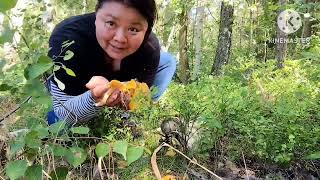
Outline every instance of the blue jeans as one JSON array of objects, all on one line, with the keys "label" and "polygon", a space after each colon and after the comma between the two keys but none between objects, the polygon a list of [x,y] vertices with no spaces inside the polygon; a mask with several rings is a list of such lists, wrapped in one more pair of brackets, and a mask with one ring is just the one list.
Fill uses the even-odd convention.
[{"label": "blue jeans", "polygon": [[[170,53],[166,52],[161,52],[160,55],[160,60],[158,68],[153,85],[153,86],[157,88],[156,94],[151,98],[155,101],[157,101],[165,91],[170,83],[176,70],[176,61],[174,57]],[[58,121],[59,120],[57,116],[55,114],[53,110],[49,112],[48,112],[47,116],[48,120],[48,124],[50,125]]]},{"label": "blue jeans", "polygon": [[157,72],[155,76],[155,80],[154,81],[153,86],[157,88],[157,93],[153,96],[153,100],[156,101],[158,100],[168,87],[168,86],[170,83],[176,70],[176,60],[174,57],[174,56],[167,52],[161,52],[160,55],[160,60]]}]

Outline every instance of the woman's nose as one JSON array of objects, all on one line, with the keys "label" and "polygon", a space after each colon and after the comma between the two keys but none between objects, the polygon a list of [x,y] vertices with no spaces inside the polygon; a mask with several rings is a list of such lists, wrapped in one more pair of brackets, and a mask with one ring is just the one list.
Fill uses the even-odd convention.
[{"label": "woman's nose", "polygon": [[118,29],[115,34],[113,39],[121,43],[125,43],[126,41],[127,40],[125,31],[122,29]]}]

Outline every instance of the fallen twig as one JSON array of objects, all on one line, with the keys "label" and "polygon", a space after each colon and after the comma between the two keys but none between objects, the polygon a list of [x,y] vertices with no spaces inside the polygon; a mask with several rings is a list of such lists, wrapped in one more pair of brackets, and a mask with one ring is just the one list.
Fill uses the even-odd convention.
[{"label": "fallen twig", "polygon": [[99,157],[98,160],[98,166],[97,166],[99,174],[101,179],[103,180],[104,178],[102,170],[102,163],[103,157]]},{"label": "fallen twig", "polygon": [[152,155],[151,159],[151,163],[153,171],[155,175],[158,180],[161,180],[161,174],[158,167],[156,160],[157,156],[156,155],[162,147],[168,147],[172,149],[187,159],[192,163],[200,167],[215,177],[216,179],[221,180],[223,179],[205,167],[201,165],[195,161],[191,159],[180,151],[168,144],[164,142],[160,146],[156,148]]},{"label": "fallen twig", "polygon": [[1,122],[13,114],[18,110],[20,109],[22,105],[29,101],[32,97],[33,96],[28,96],[25,100],[14,109],[6,114],[4,117],[0,119],[0,123]]},{"label": "fallen twig", "polygon": [[249,180],[249,177],[247,169],[246,163],[243,152],[241,152],[242,154],[242,156],[244,163],[246,176],[248,180]]}]

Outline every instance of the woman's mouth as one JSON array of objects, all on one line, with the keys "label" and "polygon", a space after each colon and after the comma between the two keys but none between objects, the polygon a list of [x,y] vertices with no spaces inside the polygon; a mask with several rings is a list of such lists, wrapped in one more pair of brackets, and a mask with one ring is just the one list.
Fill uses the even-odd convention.
[{"label": "woman's mouth", "polygon": [[126,48],[121,47],[118,47],[111,44],[109,44],[113,51],[118,52],[120,52],[124,50]]}]

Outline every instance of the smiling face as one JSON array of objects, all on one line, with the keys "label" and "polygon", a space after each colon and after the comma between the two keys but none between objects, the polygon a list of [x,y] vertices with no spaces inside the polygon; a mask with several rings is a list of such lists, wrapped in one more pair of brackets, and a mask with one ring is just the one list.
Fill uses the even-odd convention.
[{"label": "smiling face", "polygon": [[95,23],[96,27],[96,35],[98,42],[103,49],[107,54],[110,57],[114,60],[121,60],[126,57],[138,50],[144,39],[148,26],[148,24],[146,20],[136,9],[128,7],[120,3],[116,2],[105,2],[101,8],[96,12],[96,19]]}]

